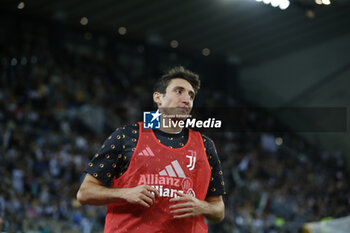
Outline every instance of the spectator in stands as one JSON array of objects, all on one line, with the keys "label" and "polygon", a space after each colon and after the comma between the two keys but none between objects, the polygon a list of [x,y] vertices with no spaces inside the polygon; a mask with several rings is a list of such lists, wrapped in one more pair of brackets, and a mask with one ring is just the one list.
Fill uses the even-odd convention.
[{"label": "spectator in stands", "polygon": [[[74,229],[74,211],[77,207],[72,204],[81,181],[79,176],[84,170],[84,164],[90,160],[89,155],[98,149],[102,136],[93,132],[79,117],[82,106],[99,105],[103,112],[108,114],[106,121],[113,117],[113,122],[123,122],[129,115],[121,116],[117,108],[126,108],[119,103],[126,99],[127,92],[135,93],[128,98],[133,98],[142,106],[150,106],[152,101],[147,101],[147,92],[151,87],[147,85],[151,73],[157,71],[141,71],[139,76],[126,73],[117,60],[104,61],[78,54],[74,49],[56,52],[55,41],[48,42],[45,33],[34,24],[25,23],[31,25],[25,33],[5,27],[6,35],[12,40],[2,41],[8,46],[0,48],[0,168],[0,216],[2,220],[2,232],[28,231],[29,221],[33,229],[39,229],[41,219],[54,223],[61,223],[61,228]],[[262,145],[261,134],[253,134],[232,132],[228,134],[207,134],[215,139],[222,156],[227,191],[226,210],[226,217],[220,227],[209,224],[210,232],[232,232],[233,227],[237,233],[248,232],[255,218],[264,222],[260,232],[269,232],[275,224],[275,219],[280,216],[281,199],[286,213],[284,226],[296,226],[291,229],[279,228],[280,232],[297,232],[300,225],[307,221],[317,221],[326,216],[341,217],[349,213],[350,194],[349,173],[345,165],[344,155],[339,152],[323,151],[307,144],[300,138],[292,134],[271,135],[272,140],[278,136],[283,137],[283,145],[267,151]],[[254,128],[266,127],[266,116],[259,112],[246,112],[237,119],[251,119],[245,127]],[[104,209],[96,208],[89,217],[94,223],[92,232],[96,232],[102,230]],[[211,101],[211,105],[229,106],[225,101],[232,97],[216,95],[214,89],[203,90]],[[106,122],[104,132],[111,129]],[[127,90],[125,80],[131,82]],[[129,114],[138,114],[131,111],[123,111]],[[141,80],[144,85],[134,84]],[[125,86],[119,84],[123,78]],[[72,32],[71,37],[76,38],[76,34]],[[47,41],[40,45],[39,40]],[[81,143],[81,137],[87,141]],[[75,41],[67,41],[73,45]]]}]

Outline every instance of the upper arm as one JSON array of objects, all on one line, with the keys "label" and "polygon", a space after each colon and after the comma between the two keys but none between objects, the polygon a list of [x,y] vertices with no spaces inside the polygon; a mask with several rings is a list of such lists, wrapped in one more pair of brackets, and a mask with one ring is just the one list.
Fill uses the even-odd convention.
[{"label": "upper arm", "polygon": [[120,154],[122,150],[123,144],[123,130],[117,130],[111,134],[104,142],[102,146],[88,164],[85,170],[88,175],[85,177],[89,177],[87,181],[91,181],[90,177],[92,177],[104,184],[108,186],[111,182],[114,176],[118,173],[118,169],[120,168],[120,164],[121,160],[118,158],[118,154]]},{"label": "upper arm", "polygon": [[91,175],[88,173],[86,173],[86,175],[82,183],[82,187],[84,184],[84,186],[88,186],[89,184],[93,184],[97,185],[104,186],[104,183],[99,180],[95,178]]},{"label": "upper arm", "polygon": [[91,193],[91,190],[95,190],[96,188],[97,187],[104,186],[104,183],[99,180],[95,178],[91,175],[87,173],[76,195],[78,201],[82,204],[86,204],[88,203],[87,201],[89,198],[89,193]]},{"label": "upper arm", "polygon": [[211,170],[211,176],[207,193],[207,197],[210,196],[217,196],[224,195],[225,193],[224,180],[221,163],[214,143],[209,137],[202,135],[203,139],[203,142],[205,147],[208,160]]}]

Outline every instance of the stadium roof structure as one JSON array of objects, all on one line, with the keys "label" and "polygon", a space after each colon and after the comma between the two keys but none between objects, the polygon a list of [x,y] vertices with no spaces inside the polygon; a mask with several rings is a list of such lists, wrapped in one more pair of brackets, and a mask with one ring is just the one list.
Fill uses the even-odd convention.
[{"label": "stadium roof structure", "polygon": [[[166,46],[170,46],[170,41],[177,40],[178,49],[186,49],[201,54],[204,48],[208,48],[211,56],[226,56],[236,62],[247,65],[259,63],[330,39],[342,35],[348,31],[350,6],[348,0],[332,0],[330,5],[319,5],[314,2],[324,0],[291,0],[288,8],[284,10],[253,0],[159,0],[148,1],[138,0],[100,0],[96,1],[72,0],[47,1],[43,0],[23,0],[22,10],[29,14],[50,18],[59,18],[67,23],[79,25],[82,17],[86,17],[88,21],[88,27],[100,30],[104,30],[118,34],[118,28],[125,27],[127,33],[124,37],[136,39],[153,39]],[[20,1],[3,0],[1,8],[8,10],[16,10]],[[271,2],[271,0],[259,0],[257,1]]]}]

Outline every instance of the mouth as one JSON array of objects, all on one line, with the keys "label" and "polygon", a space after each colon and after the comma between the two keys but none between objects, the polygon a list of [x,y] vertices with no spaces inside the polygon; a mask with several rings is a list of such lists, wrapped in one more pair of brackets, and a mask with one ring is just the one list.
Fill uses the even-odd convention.
[{"label": "mouth", "polygon": [[174,107],[165,109],[164,111],[166,114],[167,115],[172,115],[185,116],[189,115],[190,111],[191,113],[191,108],[186,106],[177,106],[179,107]]},{"label": "mouth", "polygon": [[178,108],[178,109],[186,111],[189,111],[191,109],[189,107],[181,106],[179,107]]},{"label": "mouth", "polygon": [[190,113],[191,109],[188,107],[178,107],[177,110],[178,114],[184,115],[188,115]]}]

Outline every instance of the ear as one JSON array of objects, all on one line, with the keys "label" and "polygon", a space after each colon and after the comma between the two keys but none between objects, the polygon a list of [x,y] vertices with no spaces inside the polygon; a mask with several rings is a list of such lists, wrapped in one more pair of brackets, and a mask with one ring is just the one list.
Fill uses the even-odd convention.
[{"label": "ear", "polygon": [[161,105],[161,96],[162,94],[158,92],[154,92],[153,95],[153,100],[157,105],[159,108]]}]

